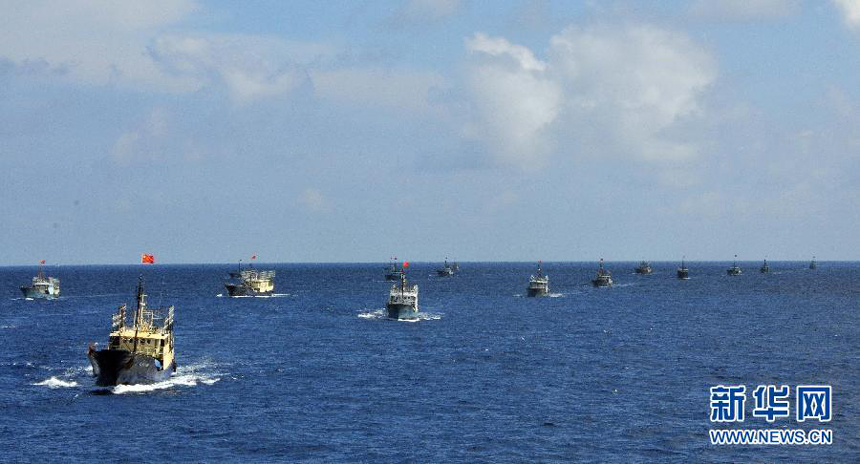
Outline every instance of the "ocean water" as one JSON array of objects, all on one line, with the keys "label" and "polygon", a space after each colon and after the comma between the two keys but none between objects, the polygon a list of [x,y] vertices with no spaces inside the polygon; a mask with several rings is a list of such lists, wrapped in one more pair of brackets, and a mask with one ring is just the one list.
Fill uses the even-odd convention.
[{"label": "ocean water", "polygon": [[[463,263],[454,278],[433,277],[434,264],[410,263],[409,280],[419,285],[422,317],[417,323],[386,320],[383,309],[390,283],[383,280],[383,264],[283,264],[257,267],[276,269],[276,296],[265,298],[225,298],[222,284],[232,265],[85,266],[48,267],[48,273],[62,280],[62,297],[56,301],[26,301],[17,288],[29,281],[36,268],[0,267],[0,461],[163,461],[474,462],[488,461],[683,462],[769,461],[859,462],[860,453],[860,263],[822,263],[812,272],[802,262],[771,262],[771,274],[758,274],[758,263],[742,263],[744,276],[725,276],[726,263],[689,263],[692,280],[680,281],[673,275],[678,263],[655,263],[652,276],[636,276],[631,263],[608,263],[617,286],[602,290],[589,286],[596,263],[545,263],[553,298],[524,298],[532,263]],[[151,304],[176,305],[177,376],[162,384],[99,389],[94,385],[86,352],[89,342],[105,343],[113,311],[123,302],[133,303],[137,276],[144,274]],[[720,384],[748,386],[746,428],[827,428],[833,430],[832,446],[714,446],[709,437],[709,387]],[[762,384],[796,384],[832,384],[834,420],[826,424],[797,423],[793,416],[772,424],[751,416],[751,390]]]}]

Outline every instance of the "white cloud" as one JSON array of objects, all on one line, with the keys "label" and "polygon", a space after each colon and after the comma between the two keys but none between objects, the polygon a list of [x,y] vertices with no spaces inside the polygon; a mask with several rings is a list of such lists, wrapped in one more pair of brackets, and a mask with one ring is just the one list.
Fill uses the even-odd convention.
[{"label": "white cloud", "polygon": [[684,35],[650,26],[623,26],[619,27],[571,27],[551,38],[547,61],[540,61],[529,48],[512,44],[504,39],[477,34],[466,43],[472,58],[468,78],[476,110],[474,131],[476,137],[483,139],[501,161],[527,168],[542,164],[547,152],[554,146],[565,146],[564,152],[575,155],[594,146],[648,160],[675,160],[690,157],[696,153],[696,145],[669,135],[680,121],[699,113],[701,95],[716,77],[715,66],[709,54]]},{"label": "white cloud", "polygon": [[[292,44],[276,39],[255,36],[237,35],[184,36],[165,35],[156,39],[150,47],[150,54],[159,65],[171,74],[179,77],[192,78],[202,87],[223,86],[236,103],[247,103],[258,99],[288,94],[306,79],[305,71],[292,60],[297,59],[307,59],[313,52],[309,45]],[[321,46],[317,53],[327,53]]]},{"label": "white cloud", "polygon": [[691,5],[690,11],[693,15],[703,17],[729,21],[745,21],[759,19],[773,19],[796,15],[800,10],[800,0],[698,0]]},{"label": "white cloud", "polygon": [[152,36],[179,22],[198,8],[194,0],[132,0],[121,2],[109,0],[34,0],[6,3],[0,18],[0,56],[18,63],[37,60],[47,63],[51,68],[66,68],[68,77],[84,83],[97,85],[114,84],[173,90],[187,90],[190,85],[188,81],[167,76],[159,70],[146,54],[146,45]]},{"label": "white cloud", "polygon": [[860,0],[832,0],[836,5],[842,14],[845,22],[849,27],[860,29]]},{"label": "white cloud", "polygon": [[477,34],[466,42],[466,46],[475,59],[469,72],[469,86],[475,101],[478,117],[474,131],[477,138],[483,139],[503,162],[527,169],[537,169],[543,165],[543,156],[549,148],[543,135],[546,126],[555,120],[562,104],[562,90],[558,82],[552,80],[545,74],[546,64],[537,59],[531,51],[524,47],[509,43],[506,39],[488,37],[483,34]]}]

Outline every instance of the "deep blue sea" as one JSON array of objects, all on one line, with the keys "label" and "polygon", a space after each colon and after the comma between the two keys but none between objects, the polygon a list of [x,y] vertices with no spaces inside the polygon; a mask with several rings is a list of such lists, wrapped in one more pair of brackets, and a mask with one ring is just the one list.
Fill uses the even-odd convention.
[{"label": "deep blue sea", "polygon": [[[676,263],[654,263],[654,275],[635,276],[632,262],[607,263],[617,284],[611,288],[591,288],[596,263],[544,263],[553,295],[547,299],[523,297],[534,263],[462,263],[459,273],[447,279],[431,275],[436,263],[411,263],[409,281],[419,284],[422,318],[416,322],[389,321],[382,315],[390,284],[383,279],[383,264],[282,264],[257,266],[276,269],[275,296],[267,298],[223,298],[229,265],[84,266],[47,267],[48,274],[62,279],[62,297],[55,301],[24,301],[18,289],[36,273],[36,267],[0,267],[0,461],[157,461],[480,462],[553,461],[616,462],[860,461],[860,263],[823,262],[812,272],[805,262],[771,262],[771,274],[758,274],[759,263],[742,263],[743,276],[726,276],[727,263],[690,263],[691,281],[675,279]],[[95,387],[86,353],[89,342],[106,343],[111,315],[123,301],[133,305],[137,276],[145,276],[150,304],[175,305],[178,374],[166,383],[101,390]],[[718,384],[747,386],[747,420],[733,428],[827,428],[833,430],[832,446],[722,446],[710,445],[709,388]],[[794,387],[800,384],[833,385],[833,419],[830,423],[795,422]],[[753,389],[760,384],[789,385],[792,392],[791,416],[772,423],[750,416]]]}]

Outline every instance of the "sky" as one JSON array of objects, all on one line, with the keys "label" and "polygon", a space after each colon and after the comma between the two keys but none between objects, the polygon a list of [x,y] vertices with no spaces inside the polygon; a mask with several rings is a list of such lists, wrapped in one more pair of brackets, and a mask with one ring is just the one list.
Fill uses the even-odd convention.
[{"label": "sky", "polygon": [[859,260],[860,249],[860,0],[589,1],[479,0],[314,1],[96,0],[0,0],[0,265],[136,263],[147,252],[160,263],[236,262],[256,254],[261,262],[383,262],[393,256],[414,261],[484,261],[699,260],[809,260]]}]

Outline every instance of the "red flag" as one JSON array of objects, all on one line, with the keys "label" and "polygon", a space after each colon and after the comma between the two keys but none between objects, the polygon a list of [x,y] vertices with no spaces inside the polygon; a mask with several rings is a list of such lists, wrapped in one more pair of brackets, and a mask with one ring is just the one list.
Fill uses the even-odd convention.
[{"label": "red flag", "polygon": [[141,257],[141,263],[144,264],[154,264],[154,255],[148,254],[142,254]]},{"label": "red flag", "polygon": [[256,260],[257,256],[258,255],[252,255],[251,259],[254,260]]},{"label": "red flag", "polygon": [[44,265],[46,263],[46,259],[45,261],[44,259],[40,261],[40,264]]},{"label": "red flag", "polygon": [[408,264],[410,264],[406,261],[403,262],[403,266],[404,268],[408,267]]}]

